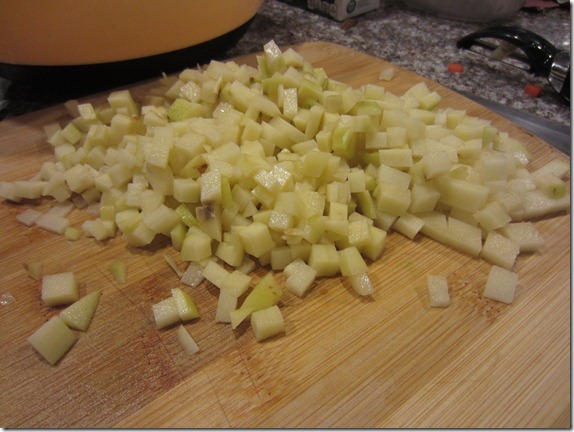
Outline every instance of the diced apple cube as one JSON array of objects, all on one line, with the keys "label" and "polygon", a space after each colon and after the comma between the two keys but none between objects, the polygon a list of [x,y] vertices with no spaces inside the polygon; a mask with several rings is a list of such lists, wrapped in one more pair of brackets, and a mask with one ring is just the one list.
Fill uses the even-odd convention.
[{"label": "diced apple cube", "polygon": [[278,335],[285,332],[285,328],[283,316],[279,308],[275,305],[265,309],[253,312],[251,318],[251,326],[256,340],[259,342]]},{"label": "diced apple cube", "polygon": [[193,297],[179,288],[175,288],[171,290],[172,297],[173,297],[180,319],[184,322],[189,321],[198,318],[200,315],[197,306]]},{"label": "diced apple cube", "polygon": [[160,329],[173,325],[181,321],[177,305],[173,297],[171,296],[159,302],[152,305],[152,309],[157,328]]},{"label": "diced apple cube", "polygon": [[365,296],[371,295],[374,291],[370,278],[367,272],[363,272],[358,274],[347,276],[347,278],[351,284],[354,290],[358,295]]},{"label": "diced apple cube", "polygon": [[449,172],[452,167],[452,163],[450,159],[448,154],[444,151],[438,151],[424,155],[421,161],[423,169],[424,174],[426,179],[432,179],[445,174]]},{"label": "diced apple cube", "polygon": [[210,237],[199,230],[192,230],[191,228],[183,242],[181,250],[181,258],[186,261],[191,261],[198,262],[210,257],[212,254],[211,244],[212,240]]},{"label": "diced apple cube", "polygon": [[515,242],[494,231],[488,233],[484,243],[481,254],[482,258],[491,263],[509,270],[511,270],[520,251],[519,245]]},{"label": "diced apple cube", "polygon": [[27,209],[21,213],[17,215],[16,219],[20,222],[29,227],[30,226],[34,225],[38,218],[41,217],[42,213],[36,210],[32,209]]},{"label": "diced apple cube", "polygon": [[431,307],[447,307],[450,303],[450,298],[448,290],[448,283],[446,277],[442,275],[427,275],[427,288],[429,295],[430,303]]},{"label": "diced apple cube", "polygon": [[74,273],[72,272],[66,272],[62,273],[45,275],[42,278],[42,292],[41,296],[43,301],[49,306],[56,306],[70,304],[78,300],[79,299],[78,282]]},{"label": "diced apple cube", "polygon": [[441,176],[435,179],[435,185],[441,194],[439,201],[447,205],[460,208],[467,211],[474,212],[482,208],[486,202],[490,193],[490,188],[480,184],[467,181],[446,176]]},{"label": "diced apple cube", "polygon": [[386,184],[382,183],[377,186],[375,193],[375,198],[377,210],[395,216],[402,216],[408,209],[411,202],[411,192],[409,189],[405,190],[399,186],[391,184]]},{"label": "diced apple cube", "polygon": [[501,234],[515,242],[519,245],[520,252],[532,252],[537,251],[544,245],[544,239],[532,222],[518,222],[514,223],[509,223],[499,230]]},{"label": "diced apple cube", "polygon": [[31,263],[24,263],[24,268],[26,269],[27,273],[32,279],[37,280],[38,280],[42,279],[43,275],[43,268],[42,263],[38,262],[33,262]]},{"label": "diced apple cube", "polygon": [[283,271],[287,277],[286,284],[287,289],[299,297],[302,297],[311,287],[316,278],[317,272],[315,269],[308,265],[301,259],[297,259],[290,263]]},{"label": "diced apple cube", "polygon": [[397,231],[403,234],[412,240],[420,230],[424,224],[424,221],[411,213],[407,212],[398,218],[395,222],[392,227]]},{"label": "diced apple cube", "polygon": [[217,306],[215,320],[216,322],[225,323],[231,323],[231,312],[237,309],[238,297],[231,290],[227,289],[220,289]]},{"label": "diced apple cube", "polygon": [[354,276],[362,273],[366,273],[368,268],[361,255],[359,251],[356,247],[351,246],[339,251],[338,250],[339,258],[339,265],[342,276]]},{"label": "diced apple cube", "polygon": [[58,316],[54,316],[37,330],[28,338],[28,342],[52,365],[58,362],[74,344],[77,340],[77,336]]},{"label": "diced apple cube", "polygon": [[510,216],[505,212],[501,204],[495,201],[489,203],[483,208],[475,213],[475,218],[485,230],[492,231],[500,228],[504,226],[512,220]]},{"label": "diced apple cube", "polygon": [[495,265],[492,266],[488,276],[485,288],[483,292],[484,297],[508,304],[512,303],[514,299],[516,287],[518,280],[518,275],[515,273],[504,268]]},{"label": "diced apple cube", "polygon": [[250,285],[252,277],[238,270],[235,270],[225,276],[220,285],[220,289],[226,290],[230,292],[237,297],[242,296],[248,289]]},{"label": "diced apple cube", "polygon": [[48,212],[43,214],[35,220],[35,224],[39,227],[48,231],[59,234],[64,234],[66,229],[70,226],[70,221],[66,217],[51,213]]},{"label": "diced apple cube", "polygon": [[254,257],[258,258],[275,247],[275,243],[272,238],[267,225],[259,222],[253,222],[252,224],[242,227],[238,231],[239,237],[246,252]]},{"label": "diced apple cube", "polygon": [[334,244],[313,244],[312,246],[308,264],[317,271],[317,276],[319,277],[336,275],[340,271],[339,260],[339,254]]}]

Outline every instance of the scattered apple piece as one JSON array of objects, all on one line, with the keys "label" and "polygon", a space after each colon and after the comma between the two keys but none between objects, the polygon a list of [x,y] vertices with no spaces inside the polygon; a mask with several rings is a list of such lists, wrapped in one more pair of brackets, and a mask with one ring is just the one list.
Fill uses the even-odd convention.
[{"label": "scattered apple piece", "polygon": [[495,265],[492,266],[488,276],[485,288],[483,292],[484,297],[508,304],[512,303],[514,299],[518,276],[517,274],[504,268]]},{"label": "scattered apple piece", "polygon": [[278,335],[284,332],[285,328],[283,316],[278,306],[275,305],[268,308],[253,312],[251,318],[251,325],[256,341],[260,342],[264,340]]},{"label": "scattered apple piece", "polygon": [[56,364],[69,350],[73,346],[77,339],[76,335],[64,322],[60,317],[54,316],[33,333],[27,340],[34,348],[40,354],[52,365]]},{"label": "scattered apple piece", "polygon": [[82,331],[86,331],[90,324],[95,312],[101,296],[101,291],[95,291],[76,301],[61,312],[59,316],[66,325],[71,328]]},{"label": "scattered apple piece", "polygon": [[184,350],[186,354],[191,355],[195,354],[200,351],[200,349],[196,342],[186,328],[182,325],[180,325],[177,331],[177,335],[178,339]]},{"label": "scattered apple piece", "polygon": [[177,308],[180,319],[185,322],[198,318],[200,315],[197,306],[193,297],[179,288],[173,288],[171,292]]},{"label": "scattered apple piece", "polygon": [[24,267],[27,272],[28,276],[35,280],[41,280],[43,276],[43,268],[42,263],[38,262],[33,262],[31,263],[23,263]]},{"label": "scattered apple piece", "polygon": [[429,295],[430,303],[431,307],[447,307],[450,303],[450,298],[448,290],[448,283],[446,277],[442,275],[427,275],[427,288]]},{"label": "scattered apple piece", "polygon": [[79,299],[78,282],[74,273],[72,272],[64,272],[64,273],[45,275],[42,278],[42,292],[41,297],[45,304],[49,306],[59,306],[73,303]]},{"label": "scattered apple piece", "polygon": [[120,283],[125,283],[127,279],[127,268],[126,264],[120,261],[115,261],[109,266],[109,270],[113,276],[116,281]]},{"label": "scattered apple piece", "polygon": [[181,321],[178,308],[174,299],[171,296],[159,302],[152,305],[152,309],[157,328],[160,329],[173,325]]}]

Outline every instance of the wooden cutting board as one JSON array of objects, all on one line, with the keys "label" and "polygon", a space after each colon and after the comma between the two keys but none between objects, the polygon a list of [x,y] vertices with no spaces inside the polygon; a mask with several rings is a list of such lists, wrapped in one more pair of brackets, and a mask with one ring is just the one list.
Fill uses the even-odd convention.
[{"label": "wooden cutting board", "polygon": [[[16,215],[35,204],[0,203],[0,295],[11,294],[16,301],[0,307],[0,427],[48,428],[171,427],[193,428],[312,427],[360,428],[437,427],[445,428],[530,427],[570,427],[570,231],[569,214],[535,222],[547,242],[540,253],[520,256],[515,266],[520,277],[513,305],[484,300],[481,295],[490,265],[420,236],[411,241],[397,233],[390,233],[384,255],[369,268],[376,291],[371,298],[360,298],[339,278],[320,280],[304,299],[285,294],[282,305],[287,335],[257,344],[248,325],[233,330],[227,325],[213,323],[217,291],[206,283],[192,290],[203,317],[186,326],[199,344],[202,352],[189,358],[177,342],[175,329],[156,330],[150,305],[168,296],[171,288],[181,286],[162,255],[178,256],[165,242],[143,250],[128,248],[118,238],[101,243],[85,237],[77,242],[16,222]],[[534,156],[533,169],[554,158],[570,160],[555,149],[473,102],[397,66],[394,80],[385,83],[377,79],[386,62],[334,44],[306,43],[294,47],[316,66],[325,68],[329,76],[357,87],[368,82],[381,83],[397,95],[421,80],[443,96],[442,106],[468,110],[469,114],[491,120],[496,127],[524,141]],[[27,337],[58,311],[41,304],[40,283],[28,277],[22,264],[41,261],[45,273],[75,271],[82,295],[101,288],[103,297],[90,327],[60,363],[50,367],[26,342]],[[0,180],[29,178],[52,155],[43,135],[43,125],[66,118],[63,106],[57,106],[0,123]],[[430,273],[447,275],[453,304],[445,309],[431,309],[426,291],[426,276]],[[117,259],[128,264],[128,282],[121,285],[112,279],[107,266]],[[76,210],[70,217],[77,227],[87,216]],[[254,55],[236,59],[255,66]],[[48,208],[49,202],[37,204],[40,209]]]}]

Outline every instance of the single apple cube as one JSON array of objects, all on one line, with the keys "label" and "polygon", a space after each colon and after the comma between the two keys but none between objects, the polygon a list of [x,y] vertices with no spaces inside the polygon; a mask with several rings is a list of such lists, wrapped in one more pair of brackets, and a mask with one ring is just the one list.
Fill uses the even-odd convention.
[{"label": "single apple cube", "polygon": [[49,213],[45,213],[35,220],[35,224],[39,227],[48,231],[59,234],[64,234],[66,229],[70,226],[70,221],[66,217],[55,214]]},{"label": "single apple cube", "polygon": [[492,231],[501,228],[511,221],[511,217],[507,214],[501,204],[496,201],[492,201],[480,210],[474,214],[475,218],[485,230]]},{"label": "single apple cube", "polygon": [[386,231],[378,227],[372,226],[370,230],[371,235],[370,240],[367,244],[363,245],[360,249],[362,255],[369,259],[373,261],[379,258],[382,254],[386,245],[387,233]]},{"label": "single apple cube", "polygon": [[152,305],[152,309],[157,328],[160,329],[170,326],[177,323],[181,321],[178,308],[174,298],[173,297],[169,297],[164,300]]},{"label": "single apple cube", "polygon": [[191,227],[187,236],[183,241],[181,251],[181,256],[182,260],[187,261],[199,262],[200,261],[210,257],[212,254],[212,246],[211,248],[212,239],[200,230],[194,230]]},{"label": "single apple cube", "polygon": [[252,277],[238,270],[235,270],[225,276],[221,282],[220,289],[224,289],[229,291],[238,298],[245,293],[248,289],[250,285]]},{"label": "single apple cube", "polygon": [[504,268],[494,265],[491,269],[488,276],[485,288],[483,292],[484,297],[508,304],[512,303],[515,295],[516,286],[518,281],[518,275],[515,273]]},{"label": "single apple cube", "polygon": [[292,261],[291,250],[288,245],[284,245],[271,249],[270,254],[270,262],[272,270],[282,270]]},{"label": "single apple cube", "polygon": [[176,211],[162,204],[154,210],[144,214],[143,223],[150,229],[157,233],[161,233],[165,235],[169,235],[174,226],[180,221],[180,218]]},{"label": "single apple cube", "polygon": [[430,184],[422,183],[415,183],[411,192],[411,202],[409,207],[409,211],[414,214],[424,212],[428,212],[433,211],[440,197],[440,192],[435,187]]},{"label": "single apple cube", "polygon": [[198,352],[200,349],[196,342],[184,326],[180,325],[177,331],[177,335],[178,339],[184,350],[188,355],[192,355]]},{"label": "single apple cube", "polygon": [[396,216],[400,216],[404,214],[410,206],[411,200],[411,190],[407,189],[406,190],[399,186],[391,184],[380,183],[375,191],[375,195],[376,207],[378,211],[387,213]]},{"label": "single apple cube", "polygon": [[43,275],[43,268],[42,263],[36,262],[32,262],[34,263],[24,263],[24,267],[27,272],[28,276],[35,280],[41,280]]},{"label": "single apple cube", "polygon": [[171,292],[177,308],[180,319],[185,322],[192,320],[199,317],[200,315],[194,299],[193,297],[179,288],[173,288]]},{"label": "single apple cube", "polygon": [[424,224],[424,221],[411,213],[407,212],[398,218],[392,226],[394,230],[401,233],[406,236],[412,240],[421,229]]},{"label": "single apple cube", "polygon": [[41,217],[42,213],[36,210],[32,209],[27,209],[21,213],[16,216],[16,219],[20,222],[29,227],[35,224],[36,220]]},{"label": "single apple cube", "polygon": [[317,277],[328,276],[333,276],[340,272],[339,259],[339,254],[334,244],[313,244],[311,250],[308,264],[317,271]]},{"label": "single apple cube", "polygon": [[427,288],[429,295],[430,303],[431,307],[447,307],[450,303],[450,299],[448,289],[448,283],[446,277],[442,275],[427,275]]},{"label": "single apple cube", "polygon": [[95,291],[85,296],[72,304],[60,313],[60,317],[68,327],[82,331],[86,331],[90,324],[93,317],[101,296],[101,291]]},{"label": "single apple cube", "polygon": [[285,285],[288,290],[301,298],[311,287],[316,278],[317,272],[315,269],[308,265],[301,259],[297,259],[288,265],[283,269],[283,273],[287,276],[286,285]]},{"label": "single apple cube", "polygon": [[488,199],[490,192],[490,188],[480,184],[447,176],[440,176],[435,179],[434,184],[441,194],[439,202],[451,206],[460,208],[467,211],[474,212],[482,208]]},{"label": "single apple cube", "polygon": [[181,278],[181,282],[186,285],[188,285],[193,287],[199,285],[204,279],[203,274],[204,266],[198,263],[191,262],[183,274]]},{"label": "single apple cube", "polygon": [[448,173],[452,167],[452,162],[451,162],[447,152],[443,151],[436,151],[438,152],[428,153],[421,159],[424,174],[426,179],[430,180],[444,174]]},{"label": "single apple cube", "polygon": [[54,316],[31,335],[27,340],[34,348],[38,352],[52,365],[58,362],[74,344],[77,339],[76,335],[64,322],[60,317]]},{"label": "single apple cube", "polygon": [[339,251],[338,250],[339,258],[339,264],[342,276],[353,276],[364,273],[368,270],[367,265],[364,260],[359,251],[356,247],[351,246]]},{"label": "single apple cube", "polygon": [[45,275],[42,278],[42,292],[41,297],[45,304],[49,306],[56,306],[70,304],[78,300],[79,299],[78,282],[74,273],[72,272],[64,272],[64,273]]},{"label": "single apple cube", "polygon": [[223,285],[225,279],[230,273],[220,264],[214,261],[209,261],[203,269],[202,274],[203,277],[219,288]]},{"label": "single apple cube", "polygon": [[509,223],[499,230],[501,234],[513,241],[519,245],[520,252],[534,252],[539,250],[544,244],[544,239],[532,222],[517,222],[513,223]]},{"label": "single apple cube", "polygon": [[239,227],[238,232],[240,239],[246,252],[251,255],[257,258],[270,251],[275,245],[270,233],[268,226],[262,223],[255,221],[251,225]]},{"label": "single apple cube", "polygon": [[374,291],[370,278],[367,272],[363,272],[358,274],[347,276],[347,278],[351,284],[352,287],[357,294],[362,296],[366,296],[371,295]]},{"label": "single apple cube", "polygon": [[481,254],[482,258],[491,263],[509,270],[511,270],[520,251],[519,245],[515,242],[494,231],[488,232],[488,234],[484,242]]},{"label": "single apple cube", "polygon": [[222,323],[228,323],[232,322],[231,317],[231,312],[236,310],[237,308],[238,297],[230,290],[226,289],[220,289],[217,306],[215,321]]},{"label": "single apple cube", "polygon": [[473,256],[479,256],[483,246],[482,241],[482,232],[480,228],[453,217],[449,216],[447,221],[448,227],[447,238],[443,240],[443,242],[461,251],[469,254]]},{"label": "single apple cube", "polygon": [[251,325],[255,338],[259,342],[285,332],[284,320],[280,309],[275,305],[265,309],[253,312],[251,318]]}]

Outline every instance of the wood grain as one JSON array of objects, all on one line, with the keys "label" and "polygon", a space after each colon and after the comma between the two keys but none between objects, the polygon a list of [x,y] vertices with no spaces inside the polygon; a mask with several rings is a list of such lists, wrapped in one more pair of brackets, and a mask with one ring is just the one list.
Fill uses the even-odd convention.
[{"label": "wood grain", "polygon": [[[376,290],[371,299],[360,298],[339,278],[321,280],[304,299],[286,295],[282,303],[287,335],[262,343],[255,342],[248,325],[235,330],[213,323],[217,292],[205,283],[192,290],[202,314],[201,320],[186,325],[203,350],[192,358],[184,355],[173,329],[156,331],[150,305],[168,296],[170,288],[180,285],[161,255],[178,255],[161,240],[143,251],[127,247],[118,238],[101,243],[85,237],[76,243],[15,221],[16,215],[28,207],[48,208],[49,203],[0,204],[0,294],[13,294],[14,302],[0,307],[0,426],[34,428],[184,427],[218,428],[287,427],[388,428],[409,427],[472,428],[509,427],[533,428],[570,427],[570,233],[569,214],[535,222],[547,242],[539,253],[519,256],[516,266],[520,279],[514,304],[506,305],[481,298],[489,265],[421,236],[412,241],[391,232],[384,255],[369,267]],[[555,149],[483,107],[459,95],[397,66],[392,82],[377,81],[385,61],[333,44],[305,43],[294,48],[334,78],[357,87],[368,82],[381,83],[398,95],[417,82],[424,81],[443,96],[442,105],[465,110],[472,115],[492,120],[493,125],[524,141],[534,157],[533,169],[554,158],[569,159]],[[73,270],[79,278],[81,295],[101,288],[103,295],[91,326],[57,367],[50,366],[26,343],[26,338],[58,310],[44,306],[40,299],[40,283],[27,277],[23,263],[42,262],[45,273]],[[2,180],[24,179],[33,175],[52,154],[43,137],[43,125],[64,119],[65,108],[57,106],[0,123],[0,176]],[[430,271],[446,275],[451,289],[452,305],[445,309],[431,309],[426,294],[426,276]],[[116,259],[128,265],[127,284],[116,283],[106,268]],[[75,225],[88,217],[76,210],[71,217]],[[254,55],[235,60],[255,65]],[[144,92],[151,84],[142,84],[136,91]]]}]

